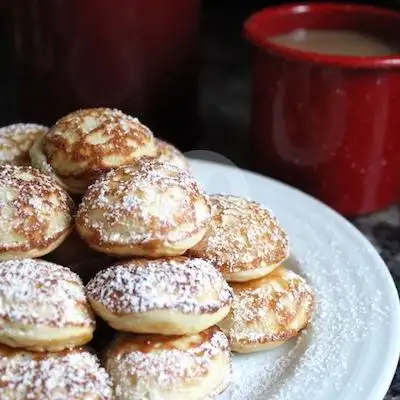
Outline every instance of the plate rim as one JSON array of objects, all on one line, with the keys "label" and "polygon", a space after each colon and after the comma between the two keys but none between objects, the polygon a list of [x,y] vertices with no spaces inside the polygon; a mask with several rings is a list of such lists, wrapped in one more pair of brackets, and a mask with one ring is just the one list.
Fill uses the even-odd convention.
[{"label": "plate rim", "polygon": [[[309,194],[299,189],[288,184],[254,171],[247,170],[232,164],[225,164],[212,161],[194,158],[189,157],[189,165],[192,163],[198,164],[198,167],[218,168],[230,171],[239,171],[243,173],[247,176],[267,181],[272,185],[278,186],[282,189],[294,193],[310,202],[315,204],[326,212],[339,224],[344,226],[358,237],[363,246],[373,257],[375,261],[375,266],[382,274],[384,280],[390,289],[390,293],[385,292],[390,302],[390,306],[395,306],[395,309],[391,308],[392,319],[400,325],[400,297],[393,279],[386,264],[376,249],[368,239],[359,229],[343,216],[323,202]],[[392,342],[388,339],[388,348],[395,348],[393,352],[389,352],[387,362],[384,368],[380,369],[380,375],[375,378],[376,385],[373,391],[377,396],[376,400],[382,400],[388,392],[400,359],[400,333],[397,337],[392,328],[391,332]],[[368,395],[374,394],[371,391]]]}]

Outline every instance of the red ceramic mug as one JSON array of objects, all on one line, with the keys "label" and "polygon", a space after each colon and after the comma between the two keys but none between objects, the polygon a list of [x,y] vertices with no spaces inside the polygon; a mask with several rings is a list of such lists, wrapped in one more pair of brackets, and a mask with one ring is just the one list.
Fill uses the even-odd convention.
[{"label": "red ceramic mug", "polygon": [[344,215],[351,216],[372,212],[398,201],[400,169],[400,55],[379,57],[359,57],[319,54],[297,50],[269,42],[268,37],[300,29],[356,30],[387,37],[400,42],[400,13],[368,6],[317,3],[313,4],[296,4],[267,8],[253,15],[246,21],[244,31],[247,38],[253,46],[253,87],[250,138],[252,157],[255,169],[293,185],[317,197]]}]

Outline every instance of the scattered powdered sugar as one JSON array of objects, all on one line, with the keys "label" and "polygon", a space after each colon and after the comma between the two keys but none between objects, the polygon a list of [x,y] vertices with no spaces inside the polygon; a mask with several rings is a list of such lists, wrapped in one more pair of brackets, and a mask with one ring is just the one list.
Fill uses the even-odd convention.
[{"label": "scattered powdered sugar", "polygon": [[145,260],[134,260],[111,267],[98,273],[87,285],[87,293],[89,298],[104,305],[110,312],[125,313],[133,312],[141,313],[153,310],[167,310],[198,314],[217,311],[221,308],[231,303],[233,298],[232,291],[221,275],[210,262],[199,259],[191,259],[183,257],[173,259]]},{"label": "scattered powdered sugar", "polygon": [[92,232],[102,243],[140,243],[158,240],[172,243],[186,238],[204,226],[209,218],[209,206],[204,192],[191,174],[169,163],[160,163],[156,161],[146,160],[129,167],[122,167],[111,171],[89,187],[77,213],[77,223]]},{"label": "scattered powdered sugar", "polygon": [[[288,229],[293,247],[292,257],[288,263],[289,267],[300,273],[313,287],[316,299],[317,307],[311,326],[296,339],[274,350],[257,354],[234,356],[234,371],[231,386],[218,400],[294,400],[317,399],[329,392],[332,398],[337,398],[342,391],[354,383],[354,374],[360,371],[359,361],[369,350],[377,345],[370,346],[371,336],[376,329],[381,330],[390,319],[390,310],[385,304],[384,294],[376,289],[376,281],[382,279],[380,270],[374,267],[375,263],[373,256],[352,232],[347,231],[327,222],[324,214],[307,213],[307,222],[302,216],[301,208],[292,202],[288,203],[280,199],[284,224]],[[357,394],[363,393],[364,388],[358,387]]]},{"label": "scattered powdered sugar", "polygon": [[46,156],[43,152],[43,143],[45,134],[43,134],[35,141],[29,150],[29,153],[32,167],[39,169],[42,172],[50,176],[58,182],[62,186],[62,182],[57,176],[53,168],[49,163]]},{"label": "scattered powdered sugar", "polygon": [[166,389],[179,390],[179,386],[186,384],[189,380],[198,378],[208,373],[215,357],[225,355],[229,361],[229,346],[227,338],[221,331],[211,328],[211,336],[209,336],[209,330],[193,336],[183,336],[177,339],[172,338],[164,345],[159,346],[155,339],[154,348],[150,351],[132,350],[127,345],[127,350],[118,353],[118,346],[114,350],[117,355],[111,354],[107,362],[107,369],[114,380],[115,390],[117,396],[132,386],[131,382],[133,377],[144,382],[151,382],[157,386]]},{"label": "scattered powdered sugar", "polygon": [[242,343],[273,342],[287,339],[292,337],[310,321],[314,305],[313,291],[310,286],[298,275],[291,271],[284,268],[278,268],[264,278],[250,283],[237,283],[232,285],[234,292],[234,301],[228,316],[220,325],[229,338],[231,343],[238,344]]},{"label": "scattered powdered sugar", "polygon": [[151,139],[153,136],[151,130],[146,126],[140,123],[139,119],[126,114],[117,109],[105,108],[91,108],[78,110],[71,113],[58,120],[46,136],[46,141],[51,141],[53,137],[65,141],[71,139],[71,135],[66,135],[67,132],[72,132],[74,138],[83,138],[91,135],[97,131],[104,135],[104,139],[100,144],[108,141],[107,139],[114,139],[119,136],[124,136],[130,140],[137,139],[140,143],[144,138]]},{"label": "scattered powdered sugar", "polygon": [[41,353],[37,354],[17,350],[10,354],[2,354],[0,347],[0,399],[5,400],[21,399],[32,400],[55,400],[88,399],[109,400],[113,399],[110,378],[104,369],[100,367],[97,357],[87,351],[79,349],[64,353]]},{"label": "scattered powdered sugar", "polygon": [[0,128],[0,145],[3,138],[17,138],[22,137],[23,139],[26,135],[30,135],[32,133],[44,132],[48,130],[48,127],[39,124],[31,123],[18,123],[9,125]]},{"label": "scattered powdered sugar", "polygon": [[124,165],[131,165],[140,157],[155,155],[154,137],[150,129],[146,126],[140,123],[138,119],[125,114],[119,110],[107,108],[90,108],[78,110],[65,116],[56,122],[31,152],[31,157],[35,165],[42,170],[56,175],[63,186],[72,193],[83,194],[89,185],[102,175],[111,169]]},{"label": "scattered powdered sugar", "polygon": [[253,201],[239,197],[227,195],[213,195],[209,197],[212,208],[212,219],[207,235],[189,252],[194,255],[211,259],[220,269],[234,272],[249,268],[253,269],[262,264],[273,264],[281,262],[288,257],[289,249],[288,240],[286,234],[271,211]]},{"label": "scattered powdered sugar", "polygon": [[176,147],[169,143],[159,139],[155,138],[155,144],[157,151],[156,157],[158,161],[170,163],[178,167],[183,169],[188,170],[188,163],[187,159]]},{"label": "scattered powdered sugar", "polygon": [[71,324],[81,326],[94,326],[94,319],[86,298],[83,285],[79,277],[67,268],[41,260],[23,259],[0,262],[0,317],[13,323],[23,324],[46,325],[61,327]]},{"label": "scattered powdered sugar", "polygon": [[38,137],[48,131],[48,128],[42,125],[31,123],[18,123],[16,124],[8,125],[0,128],[0,164],[7,164],[9,163],[19,165],[25,165],[29,164],[29,150]]},{"label": "scattered powdered sugar", "polygon": [[30,167],[6,165],[0,167],[0,248],[6,250],[15,248],[28,249],[32,247],[44,247],[48,245],[48,241],[58,238],[59,234],[64,232],[72,226],[72,216],[74,209],[73,201],[69,196],[53,179],[37,170]]}]

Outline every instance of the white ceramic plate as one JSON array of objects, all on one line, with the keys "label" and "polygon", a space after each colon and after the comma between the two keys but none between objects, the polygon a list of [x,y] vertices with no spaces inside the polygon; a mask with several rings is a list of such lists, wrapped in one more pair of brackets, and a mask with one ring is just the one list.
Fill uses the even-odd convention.
[{"label": "white ceramic plate", "polygon": [[291,258],[287,265],[298,272],[308,280],[314,288],[317,296],[318,308],[311,327],[297,339],[275,350],[251,355],[234,355],[232,386],[217,400],[382,400],[394,374],[400,351],[400,309],[397,291],[384,263],[370,243],[346,220],[320,202],[297,190],[270,179],[229,166],[202,161],[192,160],[191,165],[193,172],[209,193],[226,193],[244,196],[260,202],[272,210],[288,232],[291,246]]}]

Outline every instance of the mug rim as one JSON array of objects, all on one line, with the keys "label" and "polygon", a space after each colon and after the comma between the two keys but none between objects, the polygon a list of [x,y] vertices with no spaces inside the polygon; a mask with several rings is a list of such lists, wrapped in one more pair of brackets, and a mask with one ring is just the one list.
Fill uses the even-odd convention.
[{"label": "mug rim", "polygon": [[[375,16],[379,18],[385,18],[391,21],[397,21],[400,28],[400,12],[390,9],[366,5],[339,3],[292,3],[290,4],[267,7],[250,15],[245,21],[243,25],[243,29],[244,37],[253,45],[263,50],[287,59],[325,65],[347,68],[377,69],[396,68],[400,68],[400,51],[398,55],[360,57],[362,56],[349,56],[324,54],[296,49],[282,45],[266,40],[267,35],[264,31],[264,27],[269,20],[286,17],[291,15],[300,14],[320,14],[334,12],[340,12],[347,14]],[[281,33],[290,32],[283,30]],[[300,25],[297,29],[302,29]]]}]

